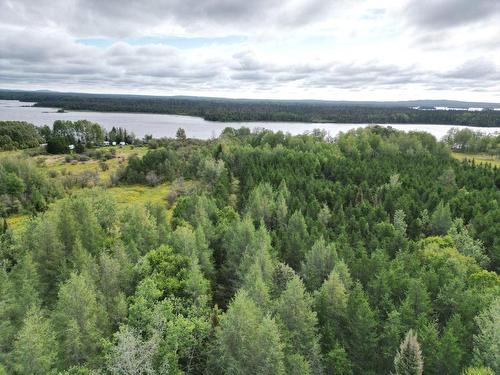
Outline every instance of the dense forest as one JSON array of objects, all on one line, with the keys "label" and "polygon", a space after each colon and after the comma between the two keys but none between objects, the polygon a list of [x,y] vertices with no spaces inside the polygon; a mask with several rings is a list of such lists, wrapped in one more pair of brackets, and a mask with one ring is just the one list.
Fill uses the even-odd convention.
[{"label": "dense forest", "polygon": [[[500,373],[500,172],[497,167],[452,159],[449,146],[424,132],[403,132],[376,126],[347,132],[331,140],[322,130],[298,136],[277,132],[227,128],[219,138],[206,141],[188,139],[181,129],[175,139],[148,139],[137,141],[126,161],[108,160],[91,141],[77,159],[28,153],[0,155],[0,205],[4,219],[0,232],[0,374],[180,374],[443,375],[491,375]],[[95,157],[105,179],[89,186],[68,179],[68,170],[46,170],[56,162],[82,169]],[[119,190],[139,186],[150,194],[166,186],[169,192],[158,202],[120,202]],[[46,137],[84,137],[87,131],[102,137],[92,124],[79,127],[67,122],[48,129]],[[28,214],[22,225],[11,225],[13,215]]]},{"label": "dense forest", "polygon": [[90,94],[67,94],[47,92],[30,92],[0,91],[0,99],[13,99],[28,102],[36,102],[35,106],[60,108],[67,110],[85,110],[111,112],[134,112],[198,116],[210,121],[232,122],[245,121],[265,121],[353,123],[384,124],[442,124],[493,127],[500,127],[500,111],[489,110],[474,112],[463,110],[419,110],[400,104],[394,108],[380,103],[371,106],[366,103],[350,104],[343,102],[299,101],[244,100],[189,97],[158,97]]}]

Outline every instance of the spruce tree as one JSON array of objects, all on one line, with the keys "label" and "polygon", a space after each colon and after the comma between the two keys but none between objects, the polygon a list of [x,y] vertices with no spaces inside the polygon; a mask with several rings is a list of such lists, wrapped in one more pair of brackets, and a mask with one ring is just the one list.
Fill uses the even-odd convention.
[{"label": "spruce tree", "polygon": [[311,249],[306,253],[304,262],[302,262],[301,268],[301,272],[308,290],[313,291],[318,289],[333,269],[337,258],[337,253],[333,244],[327,244],[325,240],[322,237],[315,242]]},{"label": "spruce tree", "polygon": [[422,375],[423,371],[423,360],[419,344],[417,340],[417,335],[410,329],[400,346],[400,348],[394,359],[395,375]]},{"label": "spruce tree", "polygon": [[287,264],[291,266],[294,270],[299,270],[300,264],[304,257],[309,241],[309,237],[306,223],[304,217],[300,211],[295,211],[290,218],[287,227],[284,240],[283,253],[283,258]]}]

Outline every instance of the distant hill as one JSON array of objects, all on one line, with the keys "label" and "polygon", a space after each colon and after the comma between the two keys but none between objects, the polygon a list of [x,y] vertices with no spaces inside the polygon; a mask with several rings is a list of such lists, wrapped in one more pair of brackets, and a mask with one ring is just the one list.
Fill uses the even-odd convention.
[{"label": "distant hill", "polygon": [[[11,99],[26,102],[36,102],[35,106],[74,110],[83,110],[107,112],[127,112],[184,115],[201,117],[208,121],[231,122],[256,122],[260,121],[279,122],[340,123],[399,124],[441,124],[492,127],[500,127],[500,111],[485,111],[469,112],[467,108],[478,108],[493,109],[500,108],[500,104],[492,103],[439,100],[389,101],[344,101],[233,99],[210,97],[182,96],[156,96],[136,95],[69,93],[42,91],[0,90],[0,99]],[[435,106],[462,110],[434,110]]]},{"label": "distant hill", "polygon": [[169,100],[175,99],[180,100],[225,102],[242,103],[272,103],[277,104],[281,103],[292,104],[321,105],[347,107],[375,107],[390,108],[413,107],[437,107],[460,108],[500,108],[500,103],[446,100],[420,100],[398,101],[342,101],[320,100],[296,100],[262,99],[229,98],[215,97],[191,96],[165,96],[145,95],[123,94],[102,94],[88,93],[66,92],[60,92],[44,89],[31,91],[27,90],[0,89],[0,99],[5,94],[22,97],[31,95],[44,94],[51,96],[80,97],[111,98],[119,99],[120,98],[127,99],[156,100],[160,99]]}]

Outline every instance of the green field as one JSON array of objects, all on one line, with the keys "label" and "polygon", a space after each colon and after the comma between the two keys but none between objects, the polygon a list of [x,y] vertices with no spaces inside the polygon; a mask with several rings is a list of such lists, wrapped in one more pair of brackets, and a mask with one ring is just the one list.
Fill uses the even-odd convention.
[{"label": "green field", "polygon": [[77,174],[86,171],[94,171],[98,173],[101,182],[107,182],[112,174],[121,166],[126,166],[129,157],[135,154],[142,157],[147,151],[147,147],[140,147],[126,146],[121,148],[117,147],[104,147],[99,149],[105,152],[109,152],[113,149],[117,150],[114,158],[103,162],[108,166],[108,169],[104,171],[100,168],[100,161],[95,159],[91,159],[87,161],[73,161],[68,163],[65,159],[66,155],[42,155],[34,157],[34,159],[40,167],[48,172],[53,171],[63,174]]}]

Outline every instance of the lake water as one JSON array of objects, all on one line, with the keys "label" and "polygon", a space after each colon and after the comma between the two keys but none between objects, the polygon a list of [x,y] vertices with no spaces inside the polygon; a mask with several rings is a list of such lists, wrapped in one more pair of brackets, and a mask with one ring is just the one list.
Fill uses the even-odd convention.
[{"label": "lake water", "polygon": [[[31,107],[35,103],[29,103],[12,100],[0,100],[0,121],[5,120],[26,121],[38,126],[51,125],[56,120],[70,120],[74,121],[84,119],[99,123],[109,131],[113,126],[124,128],[141,138],[147,134],[151,134],[155,137],[174,137],[178,128],[184,128],[189,138],[208,139],[217,136],[227,127],[238,128],[242,127],[255,128],[263,128],[275,131],[279,130],[293,134],[299,134],[319,128],[327,131],[332,137],[341,132],[345,132],[354,128],[369,126],[369,124],[305,123],[283,122],[232,122],[228,123],[212,122],[196,117],[172,115],[133,113],[101,112],[81,111],[70,111],[63,113],[58,113],[56,108]],[[399,130],[412,131],[412,130],[425,131],[432,134],[439,139],[443,137],[451,127],[466,128],[461,126],[414,124],[391,124],[390,126]],[[474,130],[490,134],[500,132],[500,128],[488,128],[468,127]]]}]

